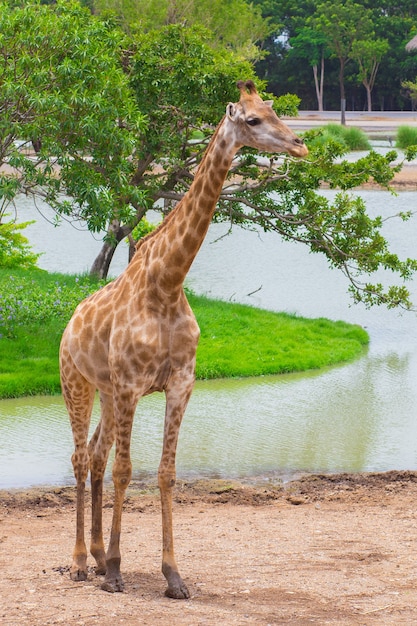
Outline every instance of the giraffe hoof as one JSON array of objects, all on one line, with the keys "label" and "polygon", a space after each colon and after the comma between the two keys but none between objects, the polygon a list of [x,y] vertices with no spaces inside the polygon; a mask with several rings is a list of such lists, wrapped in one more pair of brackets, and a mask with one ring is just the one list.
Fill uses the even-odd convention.
[{"label": "giraffe hoof", "polygon": [[75,569],[77,570],[72,570],[70,573],[70,579],[76,582],[86,581],[87,579],[87,571],[86,571],[79,569]]},{"label": "giraffe hoof", "polygon": [[189,591],[187,587],[183,581],[178,585],[168,587],[165,592],[165,596],[170,598],[177,599],[189,599],[190,595]]},{"label": "giraffe hoof", "polygon": [[162,567],[162,571],[168,583],[168,587],[165,592],[165,596],[170,598],[177,599],[186,599],[190,598],[190,594],[186,585],[179,574],[177,570],[167,563],[163,563]]},{"label": "giraffe hoof", "polygon": [[124,590],[124,583],[122,579],[120,578],[116,578],[118,579],[110,580],[106,580],[102,583],[101,588],[101,589],[110,593],[123,592]]}]

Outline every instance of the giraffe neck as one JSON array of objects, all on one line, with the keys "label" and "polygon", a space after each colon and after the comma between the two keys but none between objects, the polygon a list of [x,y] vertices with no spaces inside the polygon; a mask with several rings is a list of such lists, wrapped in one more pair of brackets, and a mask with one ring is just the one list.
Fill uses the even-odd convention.
[{"label": "giraffe neck", "polygon": [[240,145],[235,144],[228,131],[227,119],[223,118],[209,144],[190,188],[182,199],[157,230],[144,240],[137,250],[147,255],[146,269],[165,292],[175,291],[181,288],[192,263],[200,248],[212,219],[224,182],[233,159]]}]

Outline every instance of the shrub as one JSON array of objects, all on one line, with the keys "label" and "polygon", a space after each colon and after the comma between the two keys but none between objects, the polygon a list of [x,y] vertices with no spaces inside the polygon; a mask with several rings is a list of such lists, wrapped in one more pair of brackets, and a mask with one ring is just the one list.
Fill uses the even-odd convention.
[{"label": "shrub", "polygon": [[367,150],[371,149],[370,143],[365,133],[359,128],[351,126],[353,127],[343,127],[343,137],[350,150],[355,151],[363,150]]},{"label": "shrub", "polygon": [[365,133],[360,129],[356,127],[348,127],[337,124],[331,123],[318,129],[318,133],[311,143],[312,146],[321,145],[330,141],[336,141],[342,145],[347,150],[355,151],[358,150],[369,150],[371,146]]},{"label": "shrub", "polygon": [[396,147],[403,149],[405,149],[410,146],[417,145],[417,127],[413,127],[405,125],[398,127],[396,141]]},{"label": "shrub", "polygon": [[5,268],[12,269],[20,267],[26,269],[35,267],[40,255],[33,252],[26,237],[19,232],[32,222],[17,224],[13,222],[4,223],[0,222],[0,267]]}]

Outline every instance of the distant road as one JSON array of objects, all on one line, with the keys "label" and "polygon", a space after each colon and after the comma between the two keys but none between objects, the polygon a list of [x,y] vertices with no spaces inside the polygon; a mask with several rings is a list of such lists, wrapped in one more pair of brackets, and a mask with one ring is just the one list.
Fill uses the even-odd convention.
[{"label": "distant road", "polygon": [[[362,128],[366,132],[395,132],[399,125],[417,126],[417,111],[378,111],[370,112],[346,111],[346,124]],[[331,122],[340,123],[341,115],[340,111],[299,111],[298,117],[282,117],[289,126],[296,130],[307,130]]]}]

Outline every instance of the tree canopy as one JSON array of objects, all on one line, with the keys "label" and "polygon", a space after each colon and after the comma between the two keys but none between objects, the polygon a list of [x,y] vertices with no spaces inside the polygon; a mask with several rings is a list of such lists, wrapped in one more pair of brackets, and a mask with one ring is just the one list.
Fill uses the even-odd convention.
[{"label": "tree canopy", "polygon": [[[309,45],[305,29],[315,24],[326,37],[326,43],[334,55],[325,61],[324,109],[338,110],[340,106],[340,89],[345,90],[347,108],[351,110],[361,110],[368,106],[369,93],[363,81],[364,71],[357,53],[352,53],[353,41],[369,42],[386,40],[388,48],[382,57],[379,49],[372,54],[372,58],[380,57],[373,87],[373,106],[378,109],[395,110],[410,109],[412,103],[401,86],[403,81],[415,80],[417,73],[417,53],[407,53],[405,46],[415,32],[417,20],[417,4],[411,0],[400,0],[396,2],[389,0],[350,0],[346,2],[339,0],[283,0],[275,3],[268,0],[255,0],[256,5],[260,7],[263,15],[269,18],[275,29],[262,45],[269,54],[256,65],[258,75],[268,80],[269,87],[277,95],[288,91],[296,94],[302,99],[302,109],[313,109],[317,107],[316,90],[311,71],[304,61],[305,55],[294,55],[292,49],[294,41],[300,44],[299,36],[303,34],[305,48]],[[375,71],[374,62],[366,60],[366,64],[371,66]],[[343,87],[340,83],[341,70],[343,75]]]},{"label": "tree canopy", "polygon": [[[145,126],[145,118],[138,108],[122,65],[124,36],[109,23],[92,19],[88,11],[74,2],[60,2],[52,8],[44,5],[30,5],[10,11],[4,4],[0,9],[0,99],[0,165],[12,168],[13,175],[4,167],[0,180],[0,196],[3,206],[20,192],[41,194],[55,206],[60,202],[61,211],[66,212],[60,191],[77,198],[78,216],[86,220],[91,229],[101,225],[101,212],[114,203],[108,189],[121,198],[136,197],[139,190],[128,184],[131,154],[135,152],[141,131]],[[38,147],[36,157],[30,154],[32,143]]]},{"label": "tree canopy", "polygon": [[201,26],[207,28],[205,40],[213,47],[220,48],[227,48],[233,50],[240,58],[253,61],[263,57],[262,52],[257,44],[261,43],[271,31],[268,20],[262,17],[260,8],[244,0],[94,0],[93,6],[98,13],[105,14],[110,11],[117,15],[119,22],[127,32],[146,32],[173,24],[187,25],[188,27]]},{"label": "tree canopy", "polygon": [[[91,272],[106,277],[116,245],[139,224],[151,207],[167,213],[188,189],[212,133],[228,102],[237,100],[236,79],[254,79],[262,93],[266,85],[257,79],[252,65],[233,50],[210,46],[205,27],[172,24],[146,32],[127,34],[108,16],[96,16],[72,0],[61,0],[55,5],[28,5],[11,9],[4,4],[0,13],[0,108],[4,112],[0,124],[0,197],[5,208],[20,192],[40,194],[55,208],[58,218],[84,221],[92,232],[105,232],[102,249]],[[372,179],[386,189],[399,166],[393,166],[396,152],[383,156],[372,152],[354,164],[343,160],[343,147],[335,141],[312,148],[307,160],[259,155],[246,148],[234,163],[222,192],[215,219],[276,232],[278,236],[300,242],[325,255],[330,265],[341,269],[348,277],[354,299],[370,304],[410,307],[408,292],[404,284],[383,286],[372,283],[371,275],[383,267],[405,281],[417,267],[415,260],[398,258],[381,234],[382,218],[370,218],[361,199],[350,197],[349,190]],[[299,99],[287,94],[274,102],[278,113],[295,114]],[[340,191],[332,204],[317,192],[322,183]],[[307,133],[307,143],[315,133]],[[34,142],[37,152],[29,150]]]}]

